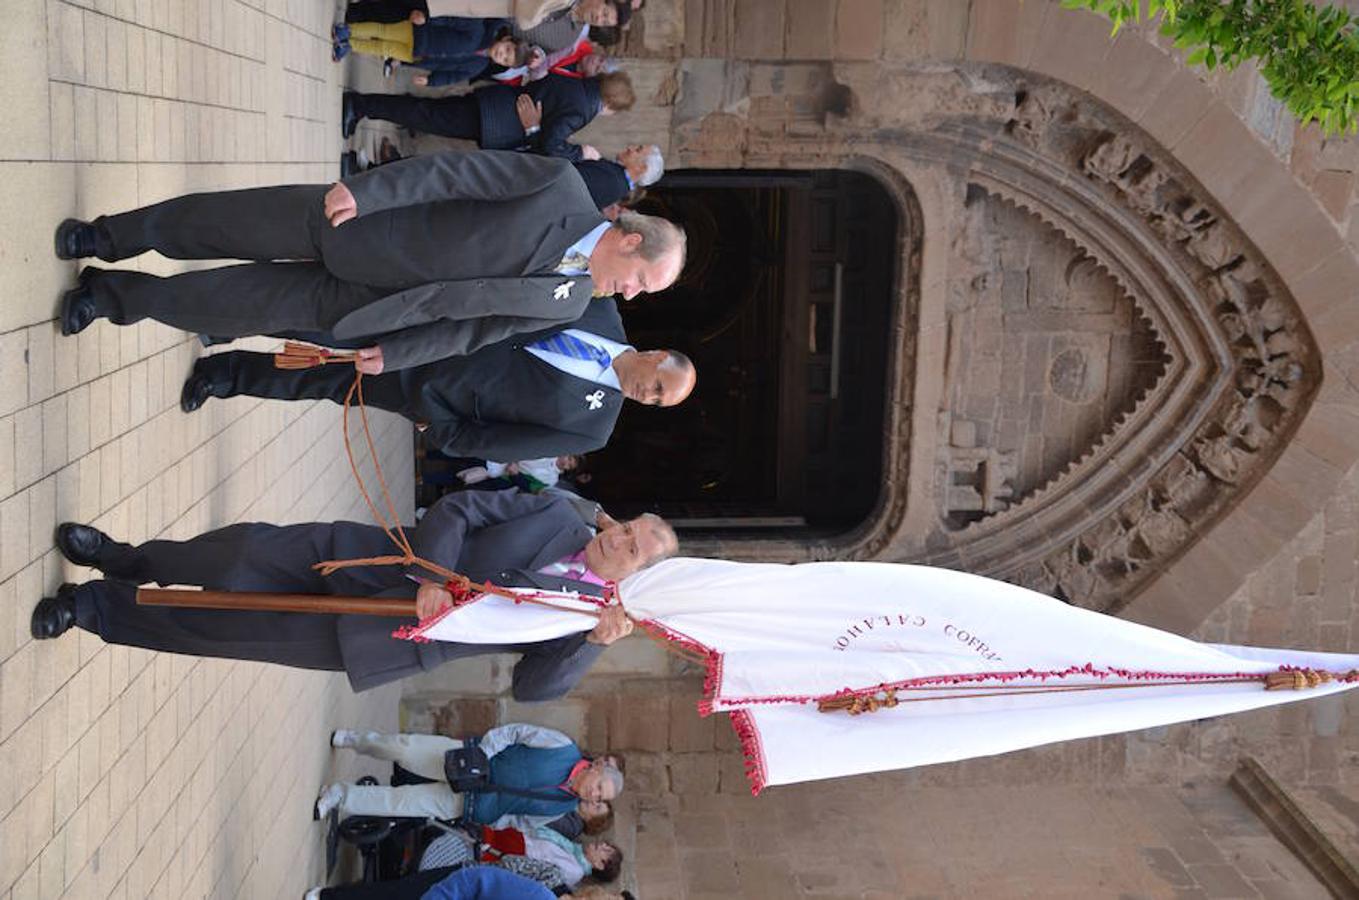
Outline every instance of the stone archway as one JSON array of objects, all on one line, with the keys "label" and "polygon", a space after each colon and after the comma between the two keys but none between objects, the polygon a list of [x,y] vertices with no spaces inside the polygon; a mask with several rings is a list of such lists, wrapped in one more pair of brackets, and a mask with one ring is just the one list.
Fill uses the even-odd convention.
[{"label": "stone archway", "polygon": [[914,272],[898,273],[900,245],[918,238],[910,218],[903,222],[896,199],[871,174],[847,168],[813,170],[670,170],[637,207],[681,223],[688,233],[688,262],[678,283],[662,295],[622,306],[629,337],[638,346],[675,348],[693,359],[700,375],[694,394],[680,407],[660,413],[640,407],[624,408],[617,429],[628,436],[588,456],[589,491],[617,517],[654,511],[674,524],[684,541],[759,535],[792,540],[829,536],[858,526],[876,505],[882,484],[882,387],[890,358],[901,349],[897,281],[914,281]]},{"label": "stone archway", "polygon": [[[876,511],[858,529],[829,540],[698,541],[692,551],[750,559],[885,558],[952,566],[1018,581],[1099,610],[1118,610],[1184,553],[1262,478],[1300,423],[1320,383],[1320,355],[1297,304],[1268,262],[1191,174],[1137,126],[1097,101],[1050,79],[1005,67],[954,64],[949,71],[895,71],[880,92],[922,98],[888,119],[880,99],[870,113],[855,101],[863,85],[841,85],[830,66],[784,65],[780,85],[797,80],[807,99],[785,98],[777,108],[752,95],[766,117],[740,116],[724,108],[697,116],[691,104],[676,135],[685,156],[710,167],[792,168],[814,163],[866,168],[888,184],[932,184],[920,213],[922,244],[902,249],[901,273],[923,273],[923,299],[896,317],[909,332],[897,356],[913,368],[885,381],[884,489]],[[1003,326],[989,338],[964,325],[957,303],[982,302],[995,285],[972,285],[978,274],[947,251],[961,236],[969,197],[1000,204],[1069,245],[1072,268],[1063,274],[1073,295],[1089,294],[1098,282],[1120,294],[1124,318],[1149,354],[1137,378],[1089,350],[1114,332],[1075,334],[1070,347],[1043,363],[1051,394],[1072,408],[1090,403],[1099,385],[1084,382],[1093,368],[1122,385],[1123,395],[1101,398],[1103,413],[1079,425],[1063,452],[1046,454],[1039,471],[1020,477],[1025,448],[1006,444],[999,428],[959,407],[948,365],[996,340],[1015,339]],[[743,75],[752,91],[777,79],[753,67]],[[1075,307],[1052,308],[1054,316],[1074,315]]]}]

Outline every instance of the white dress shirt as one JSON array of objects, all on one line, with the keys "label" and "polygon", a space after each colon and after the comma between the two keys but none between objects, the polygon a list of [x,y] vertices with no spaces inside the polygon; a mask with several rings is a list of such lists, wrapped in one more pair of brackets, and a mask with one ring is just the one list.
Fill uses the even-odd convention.
[{"label": "white dress shirt", "polygon": [[[559,480],[560,476],[556,457],[546,457],[533,459],[517,461],[518,471],[522,474],[530,476],[547,486],[555,485]],[[487,461],[485,468],[491,477],[496,478],[505,475],[509,464],[491,461]]]}]

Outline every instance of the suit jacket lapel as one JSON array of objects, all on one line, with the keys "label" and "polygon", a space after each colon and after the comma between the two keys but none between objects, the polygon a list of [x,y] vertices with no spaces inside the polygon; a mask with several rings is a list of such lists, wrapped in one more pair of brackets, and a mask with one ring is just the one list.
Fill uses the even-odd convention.
[{"label": "suit jacket lapel", "polygon": [[530,265],[529,272],[550,272],[556,270],[568,248],[606,220],[597,213],[575,213],[562,217],[546,235]]},{"label": "suit jacket lapel", "polygon": [[562,529],[546,541],[529,563],[529,568],[535,571],[583,549],[593,536],[593,530],[583,523],[576,523],[571,527]]},{"label": "suit jacket lapel", "polygon": [[[577,433],[594,434],[601,430],[610,431],[617,419],[623,402],[623,395],[618,388],[585,379],[559,369],[526,350],[519,351],[529,354],[538,365],[543,366],[558,387],[557,404],[561,416],[560,423],[563,428]],[[589,426],[583,431],[578,427],[580,423]]]}]

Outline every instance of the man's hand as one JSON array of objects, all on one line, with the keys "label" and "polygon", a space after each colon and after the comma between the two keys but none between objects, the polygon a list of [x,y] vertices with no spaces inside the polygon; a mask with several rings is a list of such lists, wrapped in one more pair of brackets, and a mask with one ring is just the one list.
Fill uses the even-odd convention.
[{"label": "man's hand", "polygon": [[456,473],[458,478],[465,484],[476,484],[491,478],[487,468],[483,466],[473,466]]},{"label": "man's hand", "polygon": [[612,517],[600,506],[596,511],[595,521],[596,529],[602,531],[619,525],[619,522]]},{"label": "man's hand", "polygon": [[630,634],[634,628],[632,620],[628,618],[625,610],[620,604],[606,608],[603,612],[596,627],[586,635],[586,639],[593,643],[606,646]]},{"label": "man's hand", "polygon": [[586,144],[581,145],[582,158],[585,160],[598,160],[602,158],[600,151],[592,145]]},{"label": "man's hand", "polygon": [[542,118],[542,104],[534,102],[531,96],[527,94],[520,94],[516,101],[516,111],[524,131],[540,126]]},{"label": "man's hand", "polygon": [[419,74],[412,77],[412,84],[416,86],[428,86],[429,80],[429,75]]},{"label": "man's hand", "polygon": [[382,373],[384,366],[383,354],[380,345],[371,347],[359,349],[356,354],[355,364],[358,371],[366,375],[377,375]]},{"label": "man's hand", "polygon": [[341,182],[336,182],[324,197],[324,211],[331,224],[336,227],[357,216],[356,200],[350,190]]},{"label": "man's hand", "polygon": [[419,587],[416,600],[417,617],[423,621],[445,609],[451,607],[453,602],[452,594],[441,585],[427,581]]},{"label": "man's hand", "polygon": [[409,16],[409,21],[414,25],[424,25],[427,20],[426,14],[419,10],[412,10]]}]

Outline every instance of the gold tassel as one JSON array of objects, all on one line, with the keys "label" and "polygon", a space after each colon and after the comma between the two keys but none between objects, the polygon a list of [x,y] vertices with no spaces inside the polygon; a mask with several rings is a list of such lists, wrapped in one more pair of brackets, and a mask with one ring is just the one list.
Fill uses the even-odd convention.
[{"label": "gold tassel", "polygon": [[825,713],[843,711],[853,716],[896,707],[899,703],[894,689],[890,689],[883,692],[882,696],[847,696],[820,700],[817,705],[818,711]]},{"label": "gold tassel", "polygon": [[295,341],[287,341],[282,352],[274,353],[274,364],[276,368],[287,370],[300,370],[332,363],[354,363],[355,353],[340,352]]},{"label": "gold tassel", "polygon": [[1271,673],[1265,675],[1265,690],[1269,691],[1280,690],[1300,690],[1314,687],[1331,682],[1333,678],[1329,672],[1309,669],[1296,669]]}]

